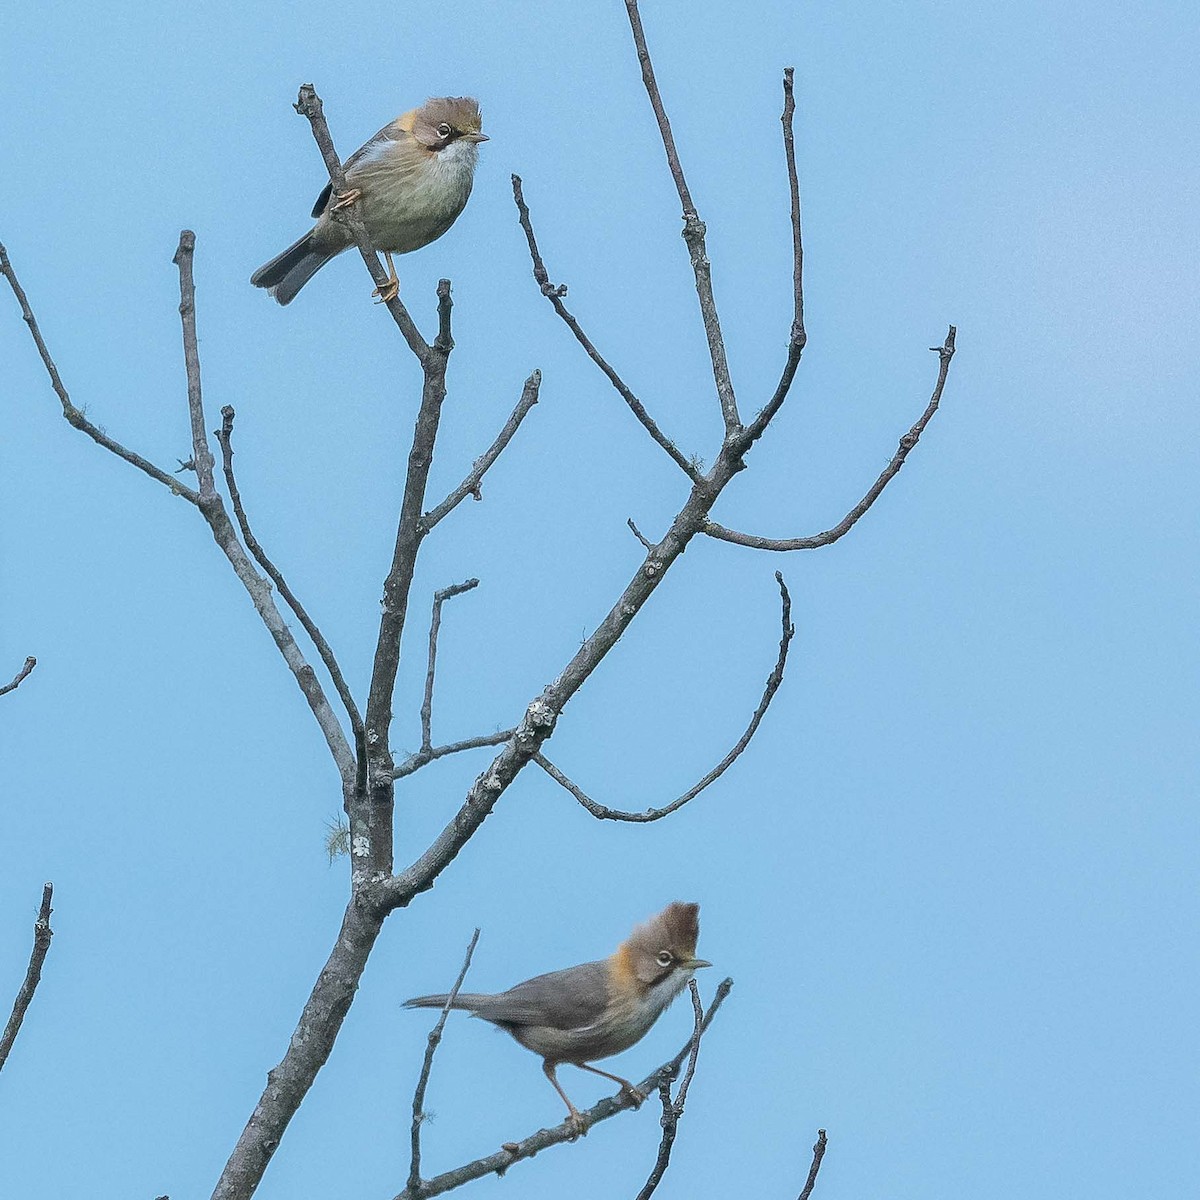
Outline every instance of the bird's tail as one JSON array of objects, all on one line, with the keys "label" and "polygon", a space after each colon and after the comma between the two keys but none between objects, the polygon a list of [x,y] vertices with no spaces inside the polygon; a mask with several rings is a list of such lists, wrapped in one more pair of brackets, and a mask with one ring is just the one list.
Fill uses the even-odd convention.
[{"label": "bird's tail", "polygon": [[252,285],[267,289],[280,305],[287,305],[314,274],[328,261],[338,253],[340,248],[333,248],[320,244],[314,236],[314,230],[310,232],[256,271],[250,281]]},{"label": "bird's tail", "polygon": [[[459,993],[450,1005],[451,1009],[470,1011],[476,1011],[489,997],[481,994]],[[404,1002],[404,1007],[411,1008],[444,1008],[449,994],[434,994],[412,998]]]}]

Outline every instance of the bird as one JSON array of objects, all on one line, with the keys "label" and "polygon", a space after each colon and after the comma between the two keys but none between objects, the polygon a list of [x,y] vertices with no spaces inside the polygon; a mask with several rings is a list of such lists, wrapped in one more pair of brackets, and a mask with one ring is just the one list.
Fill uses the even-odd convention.
[{"label": "bird", "polygon": [[570,1100],[557,1079],[556,1068],[565,1062],[613,1081],[636,1106],[646,1098],[630,1081],[588,1064],[619,1053],[637,1043],[684,988],[696,970],[713,965],[695,956],[699,930],[699,904],[676,901],[634,929],[610,957],[537,976],[499,993],[432,994],[406,1000],[405,1007],[462,1009],[507,1031],[521,1045],[543,1057],[543,1071],[568,1108],[568,1120],[576,1136],[587,1133],[587,1120]]},{"label": "bird", "polygon": [[435,97],[391,121],[345,161],[343,169],[347,189],[334,199],[331,182],[322,190],[311,213],[318,220],[314,228],[251,275],[251,285],[267,289],[280,305],[288,305],[317,270],[355,242],[349,228],[333,214],[357,201],[370,243],[386,256],[390,280],[374,292],[384,302],[394,299],[400,287],[392,256],[416,250],[443,236],[462,212],[471,193],[479,144],[490,139],[481,132],[482,118],[478,102],[472,97]]}]

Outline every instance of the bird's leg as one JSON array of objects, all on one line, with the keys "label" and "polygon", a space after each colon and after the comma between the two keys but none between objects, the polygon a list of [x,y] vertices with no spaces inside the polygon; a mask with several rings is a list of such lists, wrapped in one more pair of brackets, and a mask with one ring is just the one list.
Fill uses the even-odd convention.
[{"label": "bird's leg", "polygon": [[623,1094],[629,1097],[637,1108],[648,1097],[627,1080],[584,1063],[573,1063],[579,1068],[602,1076],[619,1084]]},{"label": "bird's leg", "polygon": [[345,208],[353,204],[360,199],[362,194],[360,189],[355,188],[339,194],[338,198],[331,208],[335,211]]},{"label": "bird's leg", "polygon": [[569,1111],[568,1123],[572,1126],[576,1137],[587,1134],[587,1125],[586,1118],[576,1108],[559,1083],[556,1076],[556,1069],[557,1063],[550,1059],[544,1059],[543,1064],[543,1071],[566,1105]]},{"label": "bird's leg", "polygon": [[389,270],[389,280],[381,287],[375,289],[371,294],[380,298],[378,302],[387,303],[397,298],[399,290],[399,281],[391,252],[384,251],[384,256],[387,262]]}]

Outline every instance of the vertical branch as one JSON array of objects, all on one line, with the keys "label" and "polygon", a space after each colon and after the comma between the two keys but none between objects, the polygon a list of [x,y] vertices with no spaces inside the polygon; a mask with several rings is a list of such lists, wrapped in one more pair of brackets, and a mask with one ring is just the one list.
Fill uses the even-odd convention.
[{"label": "vertical branch", "polygon": [[825,1129],[819,1129],[816,1143],[813,1148],[813,1156],[806,1182],[797,1200],[809,1200],[812,1193],[825,1151],[827,1142]]},{"label": "vertical branch", "polygon": [[625,0],[628,15],[644,84],[657,122],[671,172],[681,202],[684,227],[682,234],[688,247],[716,386],[727,432],[732,433],[740,429],[740,421],[712,287],[710,262],[707,255],[705,239],[706,227],[700,219],[688,188],[654,72],[638,8],[638,0]]},{"label": "vertical branch", "polygon": [[2,1069],[14,1043],[41,977],[42,966],[47,955],[53,933],[49,923],[53,890],[53,884],[48,882],[44,886],[41,904],[34,928],[34,943],[25,978],[15,1000],[10,1018],[0,1038],[0,1069]]},{"label": "vertical branch", "polygon": [[429,636],[427,670],[424,695],[420,714],[422,734],[420,753],[423,755],[432,754],[431,726],[432,703],[436,663],[438,637],[440,629],[442,606],[446,600],[477,587],[480,582],[476,577],[462,583],[438,590],[434,597]]},{"label": "vertical branch", "polygon": [[214,475],[214,458],[207,442],[203,409],[195,307],[195,288],[193,274],[195,235],[193,231],[183,229],[173,261],[180,271],[180,304],[189,410],[193,447],[193,461],[200,486],[200,498],[201,506],[215,498]]}]

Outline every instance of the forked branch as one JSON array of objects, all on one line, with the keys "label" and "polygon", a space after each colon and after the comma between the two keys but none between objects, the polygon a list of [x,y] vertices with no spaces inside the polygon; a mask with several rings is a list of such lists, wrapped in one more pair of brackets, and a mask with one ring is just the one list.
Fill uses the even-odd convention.
[{"label": "forked branch", "polygon": [[41,904],[34,928],[34,943],[25,977],[16,997],[10,1017],[0,1038],[0,1069],[2,1069],[18,1034],[41,977],[41,973],[53,934],[49,921],[52,909],[53,884],[48,882],[44,886]]},{"label": "forked branch", "polygon": [[435,675],[438,639],[440,629],[442,606],[449,599],[473,589],[479,585],[479,578],[471,578],[459,584],[449,586],[435,592],[433,603],[429,635],[426,681],[420,715],[422,732],[421,753],[432,755],[431,731],[432,705]]},{"label": "forked branch", "polygon": [[781,592],[782,632],[776,664],[768,678],[760,701],[745,732],[728,754],[699,781],[674,801],[659,808],[652,807],[640,812],[613,809],[592,799],[539,751],[532,759],[596,818],[639,823],[656,821],[675,812],[697,796],[724,773],[747,747],[756,732],[782,681],[790,644],[795,632],[791,619],[791,600],[781,574],[776,572],[776,579]]},{"label": "forked branch", "polygon": [[877,500],[887,485],[897,474],[939,406],[947,378],[951,360],[955,352],[956,327],[951,325],[943,345],[929,348],[939,355],[939,372],[929,404],[920,417],[900,440],[897,451],[867,493],[837,525],[819,534],[787,539],[767,538],[731,530],[715,522],[706,521],[702,532],[713,538],[753,548],[775,551],[786,551],[817,548],[831,544],[846,534]]}]

